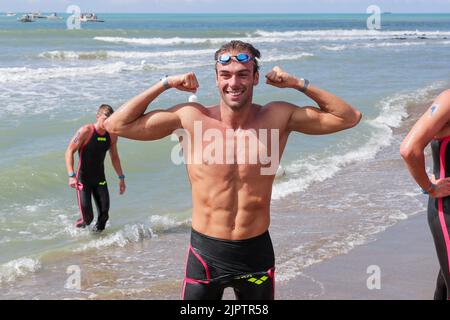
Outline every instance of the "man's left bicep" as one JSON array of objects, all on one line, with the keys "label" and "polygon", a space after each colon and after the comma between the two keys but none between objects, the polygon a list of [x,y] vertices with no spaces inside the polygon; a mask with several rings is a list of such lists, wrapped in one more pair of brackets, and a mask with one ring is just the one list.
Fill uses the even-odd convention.
[{"label": "man's left bicep", "polygon": [[331,114],[323,111],[315,107],[309,106],[296,109],[291,116],[289,122],[288,130],[300,132],[307,134],[316,135],[333,133],[342,130],[342,119]]},{"label": "man's left bicep", "polygon": [[315,134],[315,129],[319,128],[320,122],[320,110],[317,110],[317,108],[311,107],[297,107],[293,108],[292,112],[289,118],[287,127],[289,131],[294,131],[309,134]]}]

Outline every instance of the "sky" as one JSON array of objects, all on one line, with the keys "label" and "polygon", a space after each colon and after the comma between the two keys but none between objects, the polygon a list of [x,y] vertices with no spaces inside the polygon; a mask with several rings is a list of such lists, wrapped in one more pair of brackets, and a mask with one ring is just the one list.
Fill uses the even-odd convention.
[{"label": "sky", "polygon": [[32,11],[49,12],[65,12],[69,5],[78,5],[82,12],[113,13],[366,13],[366,9],[371,5],[378,5],[382,12],[403,13],[450,13],[450,0],[269,0],[141,0],[104,0],[100,1],[90,0],[0,0],[0,12],[28,12]]}]

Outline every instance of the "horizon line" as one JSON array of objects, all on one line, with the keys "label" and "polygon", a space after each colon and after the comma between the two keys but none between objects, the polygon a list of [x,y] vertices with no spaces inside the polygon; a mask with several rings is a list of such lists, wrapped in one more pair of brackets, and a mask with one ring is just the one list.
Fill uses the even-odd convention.
[{"label": "horizon line", "polygon": [[[93,12],[101,14],[181,14],[179,15],[188,14],[230,14],[234,15],[247,14],[284,14],[288,15],[297,14],[353,14],[369,15],[372,13],[356,12],[274,12],[238,12],[240,13],[232,12],[111,12],[89,11],[88,10],[81,13],[89,13]],[[380,14],[450,14],[450,11],[446,12],[399,12],[385,11]],[[6,11],[0,11],[0,13],[7,13],[11,12],[16,13],[27,13],[31,12],[52,13],[54,12],[60,14],[70,14],[66,12],[61,12],[49,10],[42,10],[20,11],[8,10]]]}]

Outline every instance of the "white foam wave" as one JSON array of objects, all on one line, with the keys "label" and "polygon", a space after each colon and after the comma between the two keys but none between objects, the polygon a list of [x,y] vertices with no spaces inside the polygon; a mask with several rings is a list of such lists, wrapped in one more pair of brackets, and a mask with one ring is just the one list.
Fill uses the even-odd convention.
[{"label": "white foam wave", "polygon": [[391,96],[380,101],[378,105],[381,105],[381,113],[377,118],[368,122],[372,125],[378,127],[386,126],[391,127],[400,127],[402,120],[408,116],[407,111],[407,107],[409,103],[417,103],[424,102],[432,98],[430,94],[439,88],[444,87],[444,83],[439,81],[421,89],[408,93],[401,93]]},{"label": "white foam wave", "polygon": [[82,78],[88,76],[93,76],[109,74],[116,74],[126,70],[137,70],[142,69],[142,66],[136,65],[129,65],[123,62],[119,62],[115,63],[87,67],[76,67],[38,68],[30,68],[26,67],[14,68],[0,68],[0,83],[47,80],[57,78]]},{"label": "white foam wave", "polygon": [[181,227],[184,227],[190,225],[190,219],[181,221],[179,221],[168,216],[152,215],[149,219],[149,224],[153,234],[156,235],[161,232],[163,232]]},{"label": "white foam wave", "polygon": [[309,57],[313,57],[314,55],[315,54],[304,52],[303,52],[299,54],[287,55],[269,56],[268,58],[264,58],[260,60],[263,62],[268,62],[281,61],[294,60],[298,60],[303,59]]},{"label": "white foam wave", "polygon": [[183,227],[189,224],[189,220],[183,221],[178,221],[170,217],[154,215],[149,218],[148,223],[142,224],[125,225],[122,229],[111,234],[89,242],[80,246],[74,251],[79,252],[94,249],[99,249],[107,247],[116,246],[123,247],[130,243],[136,243],[148,238],[157,237],[159,233],[174,229],[174,228]]},{"label": "white foam wave", "polygon": [[334,46],[321,46],[320,48],[321,50],[336,51],[342,51],[348,48],[350,46],[344,45],[336,45]]},{"label": "white foam wave", "polygon": [[275,185],[273,189],[272,200],[280,199],[290,194],[306,190],[312,183],[321,182],[334,176],[339,171],[346,166],[352,163],[372,159],[378,153],[381,148],[390,144],[392,132],[389,128],[382,128],[372,136],[368,142],[359,148],[342,155],[337,155],[318,159],[314,156],[310,156],[305,159],[299,160],[287,166],[288,176],[293,173],[297,177]]},{"label": "white foam wave", "polygon": [[362,29],[331,29],[327,30],[300,30],[279,32],[275,31],[275,32],[259,30],[250,35],[253,36],[267,38],[282,38],[302,40],[306,40],[308,41],[315,40],[319,41],[324,40],[350,40],[373,39],[383,39],[390,38],[402,40],[407,39],[444,39],[450,36],[450,32],[409,30],[395,31],[374,30]]},{"label": "white foam wave", "polygon": [[198,44],[218,44],[226,42],[232,39],[227,38],[182,38],[178,37],[170,38],[136,38],[114,37],[94,37],[94,40],[105,42],[120,44],[143,45],[143,46],[168,45]]},{"label": "white foam wave", "polygon": [[[98,51],[86,52],[64,51],[50,51],[44,52],[39,55],[42,58],[64,60],[81,60],[85,59],[94,60],[100,60],[117,58],[118,59],[151,59],[170,58],[175,59],[179,57],[202,57],[211,56],[211,59],[203,60],[207,62],[193,64],[196,66],[202,66],[211,64],[213,53],[214,55],[215,50],[204,49],[206,50],[178,50],[155,52],[125,51]],[[314,54],[306,52],[289,55],[285,54],[270,56],[262,59],[263,62],[267,62],[287,60],[297,60],[314,56]],[[169,68],[167,69],[192,67],[192,63],[177,63],[164,61],[158,64],[148,64],[144,61],[146,65],[156,69]]]},{"label": "white foam wave", "polygon": [[393,137],[393,132],[391,128],[399,127],[404,119],[408,116],[407,111],[408,103],[425,101],[431,98],[429,94],[439,87],[443,86],[443,82],[438,82],[429,86],[410,93],[397,94],[380,101],[381,111],[379,116],[372,120],[368,120],[367,124],[374,128],[373,132],[366,143],[360,147],[341,155],[334,155],[325,157],[318,159],[313,154],[307,157],[293,162],[285,168],[289,176],[294,176],[287,181],[281,182],[275,185],[273,189],[272,200],[280,199],[290,194],[306,190],[312,183],[321,182],[332,177],[339,171],[346,166],[352,163],[373,159],[382,148],[390,145]]},{"label": "white foam wave", "polygon": [[32,258],[21,258],[14,260],[4,264],[0,265],[0,283],[11,282],[15,281],[19,277],[21,277],[37,271],[41,268],[41,264],[39,260]]},{"label": "white foam wave", "polygon": [[130,45],[147,46],[155,46],[159,45],[164,46],[193,45],[215,45],[213,46],[221,45],[232,40],[241,40],[246,42],[259,43],[276,43],[290,41],[299,41],[295,38],[259,37],[247,37],[225,38],[182,38],[178,37],[168,38],[135,38],[113,37],[94,37],[94,40],[111,43],[120,44]]},{"label": "white foam wave", "polygon": [[206,60],[202,62],[175,62],[159,64],[150,63],[144,62],[142,65],[143,70],[151,71],[154,70],[162,70],[181,69],[185,69],[189,68],[191,71],[194,67],[195,68],[203,67],[213,65],[213,61],[212,63],[211,60]]},{"label": "white foam wave", "polygon": [[[370,43],[346,45],[321,46],[320,48],[321,50],[336,51],[342,51],[348,49],[374,48],[393,47],[400,47],[419,46],[423,46],[429,44],[426,42],[422,42],[416,41],[418,42],[390,42]],[[443,44],[443,42],[435,42],[432,44]]]},{"label": "white foam wave", "polygon": [[350,40],[364,40],[387,39],[405,40],[408,39],[446,39],[450,37],[450,32],[409,30],[401,31],[393,31],[358,29],[332,29],[328,30],[313,30],[275,31],[269,31],[259,30],[249,33],[244,37],[196,38],[183,38],[179,37],[165,38],[137,38],[115,37],[94,37],[94,40],[111,43],[129,45],[150,46],[161,45],[165,46],[188,45],[219,45],[234,40],[240,40],[255,43],[274,43],[298,41],[327,41]]},{"label": "white foam wave", "polygon": [[205,49],[203,50],[177,50],[153,52],[137,51],[88,51],[84,52],[68,51],[47,51],[39,54],[39,57],[48,59],[61,60],[101,60],[113,58],[122,59],[137,59],[160,58],[194,57],[214,54],[214,50]]},{"label": "white foam wave", "polygon": [[92,249],[99,249],[112,246],[116,246],[123,247],[130,243],[142,241],[143,238],[152,238],[152,233],[150,229],[141,224],[136,224],[134,225],[126,225],[123,229],[101,238],[96,240],[93,240],[83,245],[79,248],[74,251],[79,252],[84,251]]}]

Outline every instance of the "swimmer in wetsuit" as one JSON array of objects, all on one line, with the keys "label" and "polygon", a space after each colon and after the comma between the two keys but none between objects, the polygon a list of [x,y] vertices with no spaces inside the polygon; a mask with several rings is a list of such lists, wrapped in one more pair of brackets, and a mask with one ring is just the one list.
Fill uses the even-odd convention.
[{"label": "swimmer in wetsuit", "polygon": [[[276,67],[266,75],[266,83],[275,87],[294,89],[316,101],[319,107],[300,107],[284,101],[273,101],[263,106],[253,103],[253,90],[259,81],[258,59],[261,53],[250,44],[239,41],[231,41],[220,48],[215,54],[216,82],[221,98],[219,103],[208,107],[196,102],[182,103],[166,110],[155,110],[145,113],[148,106],[163,92],[172,88],[195,93],[199,86],[195,73],[167,77],[126,103],[104,123],[109,132],[132,139],[141,140],[157,140],[176,132],[180,137],[192,191],[193,206],[191,239],[186,267],[186,276],[183,283],[183,299],[221,299],[225,287],[233,288],[238,299],[274,299],[274,274],[275,264],[274,253],[268,229],[270,222],[270,203],[273,183],[279,163],[290,133],[327,134],[350,128],[358,124],[361,118],[361,113],[338,97]],[[216,143],[213,151],[210,137]]]},{"label": "swimmer in wetsuit", "polygon": [[[450,109],[450,90],[446,90],[437,97],[432,105],[413,127],[402,143],[400,151],[402,156],[406,163],[411,174],[424,193],[429,194],[428,209],[428,222],[433,238],[440,266],[434,297],[436,299],[448,299],[450,295],[449,287],[450,283],[450,240],[449,236],[450,220]],[[429,178],[425,168],[424,148],[431,142],[433,162],[433,175]]]},{"label": "swimmer in wetsuit", "polygon": [[[103,104],[99,108],[96,117],[97,120],[95,124],[89,124],[80,128],[69,144],[65,154],[66,166],[69,177],[69,185],[77,190],[77,196],[81,217],[76,223],[76,226],[83,228],[91,224],[94,218],[93,213],[92,198],[93,196],[97,209],[98,215],[96,224],[94,228],[95,231],[103,231],[109,216],[110,199],[104,169],[104,161],[107,151],[109,150],[113,166],[119,178],[119,186],[120,194],[124,194],[126,187],[117,148],[117,136],[108,133],[104,127],[104,121],[113,113],[113,109],[108,105]],[[77,172],[74,172],[74,159],[73,155],[77,150],[79,153],[79,160]]]}]

